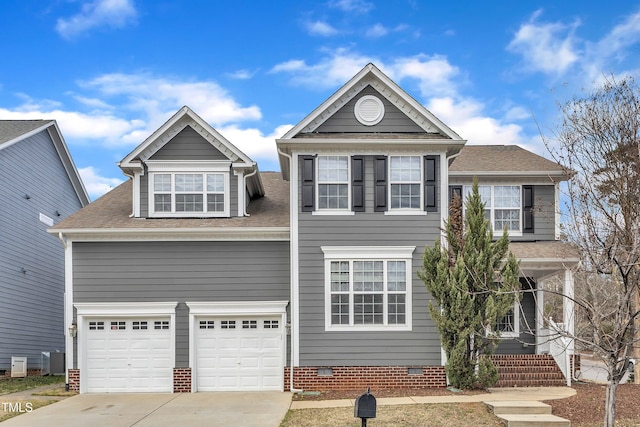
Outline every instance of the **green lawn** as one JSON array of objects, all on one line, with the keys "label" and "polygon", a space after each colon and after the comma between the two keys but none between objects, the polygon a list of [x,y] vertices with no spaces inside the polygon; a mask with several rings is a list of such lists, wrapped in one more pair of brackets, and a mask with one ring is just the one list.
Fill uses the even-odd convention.
[{"label": "green lawn", "polygon": [[65,380],[65,376],[29,376],[24,378],[14,378],[0,377],[0,395],[3,395],[35,388],[38,387],[53,384],[63,384]]}]

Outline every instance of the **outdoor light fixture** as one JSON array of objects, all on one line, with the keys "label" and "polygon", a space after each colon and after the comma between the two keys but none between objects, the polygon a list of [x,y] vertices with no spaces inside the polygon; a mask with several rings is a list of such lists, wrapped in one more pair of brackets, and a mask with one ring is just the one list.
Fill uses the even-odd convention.
[{"label": "outdoor light fixture", "polygon": [[28,200],[32,197],[28,194],[25,194],[23,197]]},{"label": "outdoor light fixture", "polygon": [[73,323],[69,328],[69,335],[73,338],[75,338],[77,335],[77,324]]}]

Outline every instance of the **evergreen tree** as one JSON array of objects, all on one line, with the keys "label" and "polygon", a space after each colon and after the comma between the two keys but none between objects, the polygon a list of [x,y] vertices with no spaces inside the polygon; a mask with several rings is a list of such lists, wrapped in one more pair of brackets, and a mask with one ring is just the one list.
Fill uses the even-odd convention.
[{"label": "evergreen tree", "polygon": [[506,228],[500,239],[494,242],[492,228],[484,213],[484,205],[478,192],[478,181],[474,180],[473,189],[466,202],[464,220],[462,213],[462,204],[459,197],[454,198],[446,226],[447,250],[443,249],[437,240],[433,248],[427,247],[423,257],[423,268],[418,274],[435,300],[429,304],[429,310],[440,334],[442,344],[447,356],[446,372],[453,387],[468,389],[479,384],[484,387],[493,385],[497,379],[497,371],[488,357],[481,357],[493,353],[499,333],[496,329],[497,323],[513,308],[515,299],[519,297],[520,288],[517,261],[510,251],[506,260],[509,242]]}]

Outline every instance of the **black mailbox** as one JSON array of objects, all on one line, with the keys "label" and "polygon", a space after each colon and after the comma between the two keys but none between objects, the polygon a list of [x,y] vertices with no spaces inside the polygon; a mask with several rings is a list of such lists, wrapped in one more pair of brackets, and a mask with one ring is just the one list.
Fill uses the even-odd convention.
[{"label": "black mailbox", "polygon": [[367,392],[358,397],[355,402],[354,416],[362,419],[362,426],[365,427],[366,425],[366,420],[370,418],[376,418],[376,398],[370,393],[370,389],[367,389]]}]

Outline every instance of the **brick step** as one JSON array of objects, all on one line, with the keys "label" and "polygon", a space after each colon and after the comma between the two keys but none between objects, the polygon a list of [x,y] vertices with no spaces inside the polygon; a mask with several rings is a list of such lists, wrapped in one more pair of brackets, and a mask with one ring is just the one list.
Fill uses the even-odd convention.
[{"label": "brick step", "polygon": [[518,386],[522,387],[533,386],[559,386],[566,385],[566,380],[552,356],[548,355],[493,355],[492,359],[498,371],[499,380],[496,385],[498,387],[511,387]]},{"label": "brick step", "polygon": [[526,415],[539,414],[552,414],[552,408],[550,405],[537,401],[486,401],[485,404],[492,410],[495,415],[514,414]]},{"label": "brick step", "polygon": [[500,380],[496,383],[495,387],[505,387],[503,388],[512,387],[556,387],[566,386],[566,379],[559,380],[541,379],[537,379],[535,380]]}]

